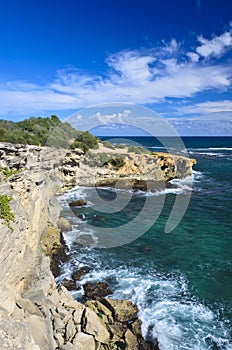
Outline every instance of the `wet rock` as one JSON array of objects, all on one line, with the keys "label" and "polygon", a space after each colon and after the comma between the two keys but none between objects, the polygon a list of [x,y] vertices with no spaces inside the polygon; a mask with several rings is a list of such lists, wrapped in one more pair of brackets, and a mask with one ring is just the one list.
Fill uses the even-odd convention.
[{"label": "wet rock", "polygon": [[58,249],[57,249],[56,253],[51,256],[50,259],[50,266],[52,273],[54,277],[58,277],[60,274],[60,267],[62,263],[68,260],[67,251],[67,250],[66,246],[62,246]]},{"label": "wet rock", "polygon": [[74,281],[78,281],[85,275],[90,271],[91,271],[91,267],[87,266],[84,266],[82,267],[73,273],[72,278]]},{"label": "wet rock", "polygon": [[95,283],[87,283],[83,286],[85,293],[85,297],[88,299],[97,299],[102,298],[110,294],[112,294],[112,291],[111,291],[107,282],[97,282]]},{"label": "wet rock", "polygon": [[69,203],[69,206],[72,207],[81,207],[87,205],[87,202],[86,201],[82,199],[78,199],[78,200],[73,201]]},{"label": "wet rock", "polygon": [[68,260],[68,254],[67,256],[68,250],[68,248],[63,237],[62,233],[60,233],[60,242],[61,246],[55,251],[55,253],[50,256],[50,267],[54,277],[58,277],[60,274],[60,265]]},{"label": "wet rock", "polygon": [[70,280],[65,278],[65,279],[62,280],[60,284],[61,285],[65,287],[66,289],[70,291],[75,290],[79,290],[80,288],[80,286],[79,288],[74,280]]}]

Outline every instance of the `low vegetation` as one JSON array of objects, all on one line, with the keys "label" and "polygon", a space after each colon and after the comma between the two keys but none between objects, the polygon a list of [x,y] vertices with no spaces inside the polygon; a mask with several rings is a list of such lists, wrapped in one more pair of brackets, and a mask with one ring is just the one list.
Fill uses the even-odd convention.
[{"label": "low vegetation", "polygon": [[139,146],[130,146],[128,147],[128,151],[129,153],[142,154],[150,154],[151,152],[143,147]]},{"label": "low vegetation", "polygon": [[84,132],[80,133],[79,134],[75,140],[70,146],[71,149],[79,148],[83,150],[86,153],[91,148],[95,149],[98,148],[98,144],[100,141],[99,139],[87,131]]},{"label": "low vegetation", "polygon": [[112,165],[115,170],[118,170],[125,165],[125,156],[115,156],[117,157],[113,157],[110,161],[109,163]]},{"label": "low vegetation", "polygon": [[0,195],[0,220],[4,221],[3,222],[3,224],[6,224],[12,231],[11,222],[15,220],[14,214],[15,213],[11,212],[11,209],[9,204],[12,199],[12,198],[5,195]]},{"label": "low vegetation", "polygon": [[108,141],[102,141],[103,146],[110,149],[115,149],[115,147]]},{"label": "low vegetation", "polygon": [[113,168],[113,169],[117,170],[124,166],[125,162],[125,156],[123,155],[115,155],[104,153],[93,153],[89,151],[87,154],[87,162],[89,166],[94,167],[101,167],[106,166],[110,164]]},{"label": "low vegetation", "polygon": [[124,144],[116,144],[115,147],[119,149],[124,149],[128,147]]},{"label": "low vegetation", "polygon": [[6,142],[24,144],[29,144],[34,145],[60,147],[68,148],[70,144],[70,139],[74,139],[78,136],[80,132],[73,128],[68,122],[62,123],[58,117],[54,115],[50,117],[44,118],[40,117],[36,118],[32,117],[19,122],[15,122],[4,120],[0,120],[0,142]]},{"label": "low vegetation", "polygon": [[14,169],[4,168],[5,169],[0,169],[0,173],[3,173],[6,177],[7,178],[8,178],[12,175],[19,173],[21,170]]}]

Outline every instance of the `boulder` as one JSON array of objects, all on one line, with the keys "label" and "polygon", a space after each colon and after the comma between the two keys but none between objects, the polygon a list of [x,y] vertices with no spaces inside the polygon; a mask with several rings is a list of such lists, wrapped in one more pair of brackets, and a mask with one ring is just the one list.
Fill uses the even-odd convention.
[{"label": "boulder", "polygon": [[136,335],[134,335],[130,329],[127,329],[126,333],[125,334],[125,339],[127,346],[127,350],[138,350],[138,341]]},{"label": "boulder", "polygon": [[107,282],[97,282],[95,283],[87,283],[83,286],[85,294],[85,297],[88,299],[97,299],[102,298],[110,294],[112,294],[112,291],[111,291]]},{"label": "boulder", "polygon": [[87,202],[86,201],[82,199],[78,199],[78,200],[73,201],[69,203],[69,206],[72,207],[81,207],[87,205]]},{"label": "boulder", "polygon": [[89,308],[87,306],[84,316],[84,324],[83,328],[84,332],[93,335],[95,339],[96,340],[102,343],[106,344],[108,343],[110,339],[110,335],[104,323],[100,317],[93,311]]},{"label": "boulder", "polygon": [[60,284],[60,285],[64,286],[67,290],[72,291],[72,290],[76,290],[80,289],[80,286],[79,288],[74,280],[70,280],[65,278],[65,279],[62,280]]},{"label": "boulder", "polygon": [[94,338],[92,335],[86,334],[82,332],[78,332],[75,337],[73,341],[73,345],[74,345],[76,350],[95,350],[95,343]]},{"label": "boulder", "polygon": [[104,305],[100,300],[90,300],[86,302],[86,306],[87,306],[92,309],[95,313],[101,317],[105,324],[110,323],[112,324],[114,321],[111,310]]},{"label": "boulder", "polygon": [[72,278],[74,281],[78,281],[85,275],[90,271],[91,271],[91,267],[87,266],[84,266],[82,267],[73,273]]},{"label": "boulder", "polygon": [[111,310],[115,320],[123,323],[134,320],[137,316],[138,310],[137,306],[128,300],[117,300],[105,298],[102,301],[103,304]]}]

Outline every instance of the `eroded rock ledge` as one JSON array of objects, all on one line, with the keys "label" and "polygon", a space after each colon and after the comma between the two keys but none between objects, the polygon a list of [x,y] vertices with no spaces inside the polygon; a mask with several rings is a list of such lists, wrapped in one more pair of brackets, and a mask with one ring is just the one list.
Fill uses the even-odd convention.
[{"label": "eroded rock ledge", "polygon": [[[29,350],[78,349],[82,350],[107,349],[157,349],[156,345],[152,345],[145,342],[141,334],[140,322],[137,318],[137,308],[128,301],[115,301],[104,298],[100,300],[90,301],[83,305],[73,300],[68,291],[63,286],[58,290],[53,276],[50,270],[50,259],[41,251],[41,240],[45,232],[51,234],[52,242],[42,240],[44,245],[44,251],[60,247],[58,223],[60,208],[54,194],[71,186],[83,183],[82,179],[85,171],[89,180],[88,184],[96,183],[96,178],[101,179],[103,175],[98,172],[104,168],[94,168],[97,173],[91,173],[88,161],[81,151],[69,152],[62,150],[20,145],[0,144],[0,168],[18,169],[20,172],[7,178],[4,174],[0,172],[0,193],[14,198],[11,202],[11,209],[14,213],[16,219],[11,223],[12,229],[0,222],[1,233],[0,238],[0,291],[1,295],[0,304],[0,348],[12,350]],[[153,175],[156,167],[160,161],[168,163],[162,165],[163,169],[163,179],[167,179],[167,164],[172,166],[172,177],[178,175],[178,166],[166,158],[161,160],[159,156],[154,162],[155,166],[145,173]],[[129,169],[128,161],[125,168],[117,172],[109,168],[104,169],[117,177],[124,176]],[[185,162],[183,175],[187,175],[191,170],[191,161],[181,159],[181,165]],[[134,165],[136,170],[131,169],[130,180],[139,174],[141,160],[137,159],[138,166]],[[145,164],[150,165],[151,158],[146,158]]]}]

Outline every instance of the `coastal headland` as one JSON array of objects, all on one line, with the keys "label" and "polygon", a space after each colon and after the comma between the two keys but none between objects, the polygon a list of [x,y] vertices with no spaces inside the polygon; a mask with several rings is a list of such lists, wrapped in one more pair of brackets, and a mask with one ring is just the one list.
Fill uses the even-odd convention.
[{"label": "coastal headland", "polygon": [[60,148],[45,147],[5,143],[0,144],[0,181],[1,198],[9,198],[1,212],[0,261],[1,290],[0,311],[0,348],[34,350],[71,349],[89,350],[102,349],[158,349],[158,344],[150,344],[143,339],[141,331],[141,323],[137,316],[137,307],[128,301],[113,300],[105,297],[88,300],[85,304],[75,301],[64,286],[57,287],[51,269],[51,260],[62,247],[62,234],[59,222],[61,209],[55,195],[76,186],[109,186],[121,181],[122,186],[131,186],[135,189],[147,190],[146,183],[152,181],[152,188],[175,178],[183,178],[191,174],[195,160],[180,156],[175,156],[165,153],[144,153],[128,152],[128,149],[110,149],[101,144],[99,148],[87,153],[77,147],[72,150]]}]

